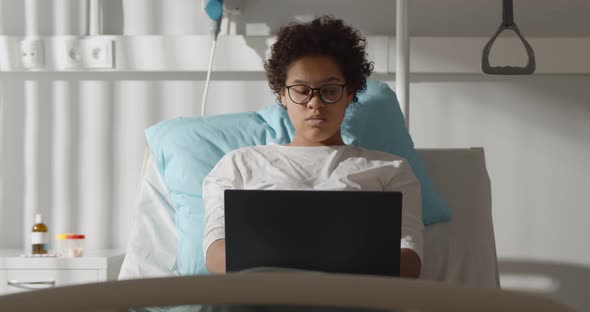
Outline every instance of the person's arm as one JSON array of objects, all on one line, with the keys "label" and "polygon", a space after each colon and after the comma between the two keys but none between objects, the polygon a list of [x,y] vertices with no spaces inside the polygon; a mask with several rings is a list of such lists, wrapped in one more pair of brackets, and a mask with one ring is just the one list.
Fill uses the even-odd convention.
[{"label": "person's arm", "polygon": [[205,212],[205,219],[203,241],[203,254],[205,266],[208,271],[212,273],[219,273],[225,271],[225,227],[224,204],[224,190],[231,189],[242,188],[243,181],[239,171],[231,153],[223,157],[223,158],[203,181],[203,200]]},{"label": "person's arm", "polygon": [[207,270],[211,273],[226,273],[226,266],[225,243],[225,239],[221,239],[215,241],[211,244],[207,250],[206,259],[206,266]]},{"label": "person's arm", "polygon": [[424,226],[422,222],[422,212],[421,187],[419,182],[413,173],[407,160],[403,160],[396,169],[394,174],[389,182],[384,189],[387,191],[398,191],[402,193],[402,220],[400,262],[400,276],[408,278],[418,278],[421,272],[422,266],[423,234]]}]

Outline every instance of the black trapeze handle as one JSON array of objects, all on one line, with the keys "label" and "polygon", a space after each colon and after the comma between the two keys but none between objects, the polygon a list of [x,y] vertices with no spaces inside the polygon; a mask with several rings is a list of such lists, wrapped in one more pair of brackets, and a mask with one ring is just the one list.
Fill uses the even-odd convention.
[{"label": "black trapeze handle", "polygon": [[[535,72],[536,68],[535,54],[531,46],[521,33],[514,21],[513,12],[513,0],[503,0],[503,8],[502,23],[492,38],[488,41],[483,50],[482,59],[482,71],[487,74],[500,75],[529,75]],[[489,56],[493,44],[499,35],[506,29],[514,31],[520,39],[524,46],[528,57],[528,62],[525,67],[499,66],[494,67],[490,65]]]}]

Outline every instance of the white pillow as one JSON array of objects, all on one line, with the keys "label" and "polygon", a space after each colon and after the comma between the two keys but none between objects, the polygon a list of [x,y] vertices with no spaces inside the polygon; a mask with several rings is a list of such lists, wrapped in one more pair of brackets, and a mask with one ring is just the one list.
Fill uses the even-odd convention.
[{"label": "white pillow", "polygon": [[137,202],[137,211],[134,218],[135,222],[130,233],[126,255],[118,279],[128,279],[148,277],[157,277],[175,275],[179,275],[177,268],[178,242],[177,233],[174,220],[175,211],[168,197],[168,191],[156,167],[151,158],[151,153],[146,149],[139,192]]}]

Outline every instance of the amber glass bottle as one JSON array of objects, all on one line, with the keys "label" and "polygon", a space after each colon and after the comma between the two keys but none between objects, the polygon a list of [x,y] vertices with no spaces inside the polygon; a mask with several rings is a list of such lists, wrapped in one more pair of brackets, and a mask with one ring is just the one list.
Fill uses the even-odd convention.
[{"label": "amber glass bottle", "polygon": [[47,226],[43,223],[41,214],[36,214],[35,219],[35,224],[32,229],[32,234],[31,238],[32,242],[32,255],[48,254],[48,230]]}]

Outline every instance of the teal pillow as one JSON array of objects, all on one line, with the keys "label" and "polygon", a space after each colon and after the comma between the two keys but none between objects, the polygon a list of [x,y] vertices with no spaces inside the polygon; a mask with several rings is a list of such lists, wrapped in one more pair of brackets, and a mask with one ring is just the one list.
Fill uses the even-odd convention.
[{"label": "teal pillow", "polygon": [[[204,262],[202,247],[204,212],[201,194],[203,179],[226,153],[241,147],[274,143],[283,144],[290,142],[294,134],[294,130],[284,109],[277,104],[257,112],[253,112],[200,117],[178,118],[158,123],[146,130],[146,136],[154,161],[162,176],[176,210],[175,218],[179,241],[178,269],[181,274],[186,275],[207,273]],[[450,220],[451,212],[446,203],[434,187],[423,162],[415,150],[412,140],[405,126],[404,119],[394,92],[384,82],[369,81],[365,92],[358,94],[359,102],[349,106],[341,127],[343,139],[345,143],[383,151],[407,158],[422,186],[423,214],[423,221],[426,225]]]}]

